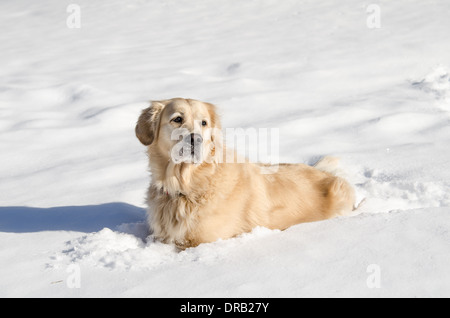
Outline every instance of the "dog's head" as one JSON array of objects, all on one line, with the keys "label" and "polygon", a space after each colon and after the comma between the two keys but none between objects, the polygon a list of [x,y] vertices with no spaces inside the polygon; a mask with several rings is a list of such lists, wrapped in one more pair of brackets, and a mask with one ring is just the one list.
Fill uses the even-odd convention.
[{"label": "dog's head", "polygon": [[199,163],[210,160],[214,157],[218,147],[220,128],[220,123],[214,105],[196,100],[179,98],[160,101],[153,101],[150,107],[143,110],[138,120],[135,131],[137,137],[144,145],[149,146],[164,156],[166,155],[175,163]]}]

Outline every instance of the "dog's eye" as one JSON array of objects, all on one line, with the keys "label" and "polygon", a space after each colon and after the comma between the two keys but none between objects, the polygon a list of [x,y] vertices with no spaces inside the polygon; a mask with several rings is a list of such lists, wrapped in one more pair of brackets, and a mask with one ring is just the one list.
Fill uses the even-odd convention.
[{"label": "dog's eye", "polygon": [[179,116],[174,119],[172,120],[177,123],[181,123],[183,119],[181,119],[183,118]]},{"label": "dog's eye", "polygon": [[202,122],[202,126],[206,126],[207,124],[207,123],[204,119]]}]

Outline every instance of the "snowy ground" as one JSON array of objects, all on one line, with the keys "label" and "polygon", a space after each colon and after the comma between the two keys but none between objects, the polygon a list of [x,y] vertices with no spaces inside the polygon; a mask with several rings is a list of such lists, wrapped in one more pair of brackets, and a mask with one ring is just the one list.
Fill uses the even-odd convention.
[{"label": "snowy ground", "polygon": [[[279,297],[319,296],[394,297],[399,296],[450,297],[450,191],[450,26],[448,2],[442,1],[287,1],[187,0],[79,1],[81,28],[70,29],[65,22],[71,13],[66,10],[71,1],[0,1],[0,271],[0,297],[93,297],[97,296]],[[144,194],[149,181],[145,151],[134,135],[135,120],[148,101],[178,96],[206,100],[219,106],[224,127],[280,128],[280,161],[312,163],[325,153],[341,156],[350,181],[355,185],[359,200],[367,198],[356,216],[294,226],[283,232],[259,228],[248,234],[178,252],[172,246],[146,241]],[[373,28],[374,3],[380,10],[379,28]]]}]

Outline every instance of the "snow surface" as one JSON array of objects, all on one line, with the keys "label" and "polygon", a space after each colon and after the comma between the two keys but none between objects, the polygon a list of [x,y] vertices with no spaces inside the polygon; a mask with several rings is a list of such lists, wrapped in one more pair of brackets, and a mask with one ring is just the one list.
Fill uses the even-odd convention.
[{"label": "snow surface", "polygon": [[[450,297],[450,233],[450,32],[450,4],[445,1],[378,1],[381,28],[367,27],[369,1],[322,1],[226,0],[211,1],[189,0],[76,1],[81,10],[81,29],[67,28],[69,1],[44,0],[40,1],[0,1],[0,227],[0,297],[179,297],[314,297]],[[280,232],[257,227],[253,232],[179,252],[172,246],[146,240],[144,195],[149,181],[145,151],[133,134],[139,111],[151,101],[178,96],[203,100],[218,104],[224,127],[279,128],[280,136],[279,161],[312,163],[325,153],[340,156],[349,179],[355,186],[359,200],[366,198],[356,215],[319,222],[297,225]]]}]

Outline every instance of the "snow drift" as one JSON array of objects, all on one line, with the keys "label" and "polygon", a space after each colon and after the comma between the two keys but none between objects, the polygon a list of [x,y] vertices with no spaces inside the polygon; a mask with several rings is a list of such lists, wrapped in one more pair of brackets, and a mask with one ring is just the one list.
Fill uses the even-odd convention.
[{"label": "snow drift", "polygon": [[[190,1],[184,0],[78,1],[80,28],[69,28],[67,4],[54,0],[39,1],[0,2],[0,62],[0,238],[1,297],[25,296],[58,297],[134,296],[143,297],[213,297],[386,296],[445,297],[450,295],[449,265],[450,161],[450,40],[447,2],[379,1],[379,28],[367,23],[374,11],[366,11],[371,2],[297,1]],[[207,101],[218,105],[224,127],[279,128],[279,161],[313,163],[325,153],[341,157],[349,179],[355,186],[359,200],[366,199],[355,216],[299,225],[282,232],[260,228],[235,238],[177,252],[173,247],[146,239],[144,195],[149,181],[144,150],[134,136],[134,126],[141,109],[148,106],[148,101],[179,96]]]}]

